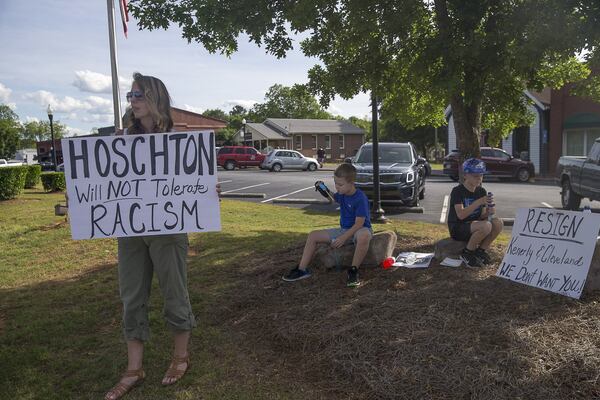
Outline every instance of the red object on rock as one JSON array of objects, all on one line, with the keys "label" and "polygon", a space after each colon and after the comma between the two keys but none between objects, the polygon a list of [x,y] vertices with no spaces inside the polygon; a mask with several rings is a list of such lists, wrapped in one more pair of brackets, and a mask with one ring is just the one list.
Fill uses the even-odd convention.
[{"label": "red object on rock", "polygon": [[382,261],[381,265],[383,269],[388,269],[394,264],[395,260],[393,257],[388,257]]}]

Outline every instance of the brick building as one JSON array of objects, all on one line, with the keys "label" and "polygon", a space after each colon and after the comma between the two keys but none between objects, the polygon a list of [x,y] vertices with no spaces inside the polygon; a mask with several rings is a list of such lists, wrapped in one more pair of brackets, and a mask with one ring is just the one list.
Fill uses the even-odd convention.
[{"label": "brick building", "polygon": [[[226,121],[173,107],[171,109],[174,126],[173,130],[178,131],[217,130],[227,127]],[[52,161],[51,150],[51,140],[37,142],[36,146],[37,148],[38,160],[43,161]],[[79,137],[107,136],[112,134],[116,131],[114,126],[105,127],[99,128],[97,134],[78,136]],[[63,162],[63,156],[61,143],[60,139],[55,139],[57,165]]]},{"label": "brick building", "polygon": [[269,118],[262,123],[248,123],[235,135],[234,141],[252,146],[259,150],[265,152],[273,148],[292,149],[297,150],[306,156],[316,157],[317,150],[320,146],[325,150],[326,158],[332,160],[340,160],[354,155],[365,141],[366,132],[362,129],[345,120],[292,119]]},{"label": "brick building", "polygon": [[557,162],[560,156],[586,156],[595,139],[600,137],[600,104],[589,99],[569,94],[571,86],[568,85],[559,90],[552,90],[551,97],[550,122],[550,137],[548,149],[548,156],[549,172],[554,173]]}]

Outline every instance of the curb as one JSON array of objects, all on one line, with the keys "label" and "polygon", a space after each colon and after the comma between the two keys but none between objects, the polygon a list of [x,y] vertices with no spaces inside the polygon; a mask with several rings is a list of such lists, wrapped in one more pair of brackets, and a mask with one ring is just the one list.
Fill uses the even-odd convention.
[{"label": "curb", "polygon": [[222,198],[264,198],[267,196],[263,193],[221,193],[220,196]]},{"label": "curb", "polygon": [[309,204],[328,205],[332,204],[332,202],[324,201],[325,200],[307,199],[281,198],[283,199],[276,199],[272,200],[272,203],[303,204]]},{"label": "curb", "polygon": [[503,222],[504,226],[513,226],[514,224],[514,218],[501,218]]}]

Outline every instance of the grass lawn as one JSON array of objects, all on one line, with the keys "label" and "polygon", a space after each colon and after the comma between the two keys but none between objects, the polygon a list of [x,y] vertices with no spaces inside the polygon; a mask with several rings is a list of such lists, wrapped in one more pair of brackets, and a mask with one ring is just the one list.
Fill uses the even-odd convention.
[{"label": "grass lawn", "polygon": [[[282,207],[224,200],[222,204],[222,233],[190,234],[189,274],[190,296],[199,324],[191,339],[192,365],[188,375],[174,387],[164,388],[159,383],[169,363],[171,338],[162,321],[160,293],[155,281],[150,316],[152,335],[145,352],[146,381],[125,398],[130,399],[423,399],[427,398],[532,399],[597,398],[600,394],[598,375],[600,368],[600,297],[576,301],[495,278],[493,268],[478,270],[440,268],[435,262],[429,270],[363,270],[363,285],[355,291],[345,287],[343,274],[317,269],[314,277],[294,284],[283,283],[279,277],[298,261],[307,231],[337,225],[338,216]],[[116,271],[116,241],[112,239],[73,241],[64,219],[53,215],[53,205],[62,200],[63,194],[49,194],[30,189],[16,199],[0,203],[0,399],[100,399],[126,368],[125,346],[120,331],[121,308]],[[375,228],[396,230],[400,238],[396,251],[431,251],[435,240],[446,236],[445,226],[403,221]],[[497,264],[508,239],[504,234],[492,253]]]}]

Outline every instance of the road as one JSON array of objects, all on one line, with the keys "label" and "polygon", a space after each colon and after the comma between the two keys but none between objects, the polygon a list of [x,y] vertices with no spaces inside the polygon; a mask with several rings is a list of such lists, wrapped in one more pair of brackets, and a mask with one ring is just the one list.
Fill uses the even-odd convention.
[{"label": "road", "polygon": [[[333,177],[333,172],[320,170],[314,172],[300,171],[284,171],[277,173],[250,168],[241,170],[226,171],[219,168],[218,177],[224,193],[264,193],[265,198],[241,198],[241,200],[259,203],[271,203],[277,199],[286,199],[325,200],[314,189],[314,182],[321,179],[333,190],[334,186]],[[483,187],[487,190],[493,192],[497,209],[497,215],[503,218],[514,218],[517,209],[535,207],[560,208],[560,189],[551,182],[522,183],[484,179]],[[420,202],[424,210],[423,214],[399,212],[389,205],[382,204],[386,217],[423,221],[433,223],[445,223],[447,213],[449,193],[456,184],[448,178],[441,176],[432,176],[427,179],[425,199]],[[336,211],[336,205],[283,204],[287,206],[315,210]],[[600,212],[600,203],[583,200],[582,206],[589,205],[596,212]]]}]

